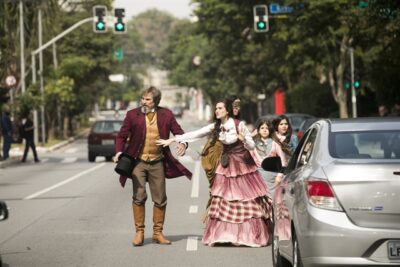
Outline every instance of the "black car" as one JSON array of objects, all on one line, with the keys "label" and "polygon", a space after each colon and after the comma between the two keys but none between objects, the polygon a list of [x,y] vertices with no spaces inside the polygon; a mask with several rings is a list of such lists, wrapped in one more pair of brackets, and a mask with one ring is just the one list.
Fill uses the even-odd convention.
[{"label": "black car", "polygon": [[308,128],[315,122],[320,118],[310,118],[305,120],[304,120],[301,124],[298,130],[297,134],[298,140],[300,140]]},{"label": "black car", "polygon": [[[8,217],[8,209],[6,203],[2,201],[0,201],[0,221],[6,220]],[[1,255],[0,256],[0,267],[2,266],[2,262]]]},{"label": "black car", "polygon": [[123,121],[118,119],[105,119],[103,120],[97,120],[92,127],[88,137],[88,158],[89,162],[94,162],[97,156],[104,156],[106,159],[106,161],[111,161],[115,153],[115,139],[121,127]]}]

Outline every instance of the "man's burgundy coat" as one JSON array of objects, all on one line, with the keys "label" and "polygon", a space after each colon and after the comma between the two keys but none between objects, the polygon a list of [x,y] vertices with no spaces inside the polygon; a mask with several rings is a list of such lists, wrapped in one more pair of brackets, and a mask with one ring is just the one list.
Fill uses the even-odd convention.
[{"label": "man's burgundy coat", "polygon": [[[123,152],[127,138],[130,137],[128,146],[125,152],[126,153],[136,158],[138,157],[144,144],[146,135],[146,123],[145,116],[140,107],[128,111],[121,128],[116,138],[116,152]],[[157,123],[160,136],[161,139],[169,139],[171,132],[175,135],[182,134],[185,132],[177,122],[173,114],[169,109],[159,107],[156,109],[157,117]],[[181,164],[178,160],[174,158],[170,150],[169,146],[163,148],[164,159],[163,161],[166,178],[174,178],[185,175],[190,180],[193,174]],[[127,178],[120,176],[120,184],[124,187]]]}]

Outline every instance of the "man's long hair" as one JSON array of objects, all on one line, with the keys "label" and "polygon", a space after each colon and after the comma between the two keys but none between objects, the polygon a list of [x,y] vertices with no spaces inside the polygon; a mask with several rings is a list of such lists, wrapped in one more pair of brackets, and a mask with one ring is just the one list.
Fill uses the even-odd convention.
[{"label": "man's long hair", "polygon": [[160,90],[153,86],[150,86],[149,88],[142,90],[141,94],[142,98],[143,96],[148,94],[152,94],[155,107],[158,107],[161,100],[161,97],[162,95]]}]

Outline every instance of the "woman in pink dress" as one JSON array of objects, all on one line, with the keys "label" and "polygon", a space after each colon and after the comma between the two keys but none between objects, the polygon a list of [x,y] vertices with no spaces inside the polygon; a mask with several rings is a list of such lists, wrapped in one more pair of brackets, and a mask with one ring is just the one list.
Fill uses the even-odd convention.
[{"label": "woman in pink dress", "polygon": [[191,142],[207,136],[212,132],[216,132],[216,136],[223,145],[223,155],[215,173],[214,181],[210,190],[212,199],[208,213],[208,217],[202,242],[206,245],[213,246],[217,244],[228,243],[237,246],[261,247],[270,244],[272,225],[272,212],[271,199],[267,197],[268,190],[249,151],[256,148],[251,134],[243,122],[232,118],[232,100],[218,101],[215,108],[215,122],[200,129],[165,140],[160,139],[156,142],[160,145],[167,146],[174,142]]}]

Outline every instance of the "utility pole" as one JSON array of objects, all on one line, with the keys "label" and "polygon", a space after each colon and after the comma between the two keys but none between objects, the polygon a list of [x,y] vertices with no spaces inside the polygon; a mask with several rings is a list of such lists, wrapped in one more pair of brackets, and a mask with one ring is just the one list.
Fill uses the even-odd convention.
[{"label": "utility pole", "polygon": [[350,56],[351,72],[351,96],[352,108],[352,112],[353,118],[357,118],[357,103],[355,87],[354,82],[354,56],[353,49],[351,46],[349,49]]},{"label": "utility pole", "polygon": [[24,28],[23,9],[23,0],[20,0],[19,4],[20,28],[20,50],[21,71],[21,75],[20,79],[21,85],[21,89],[22,93],[25,93],[25,67],[24,48]]},{"label": "utility pole", "polygon": [[[41,114],[41,128],[42,132],[41,139],[43,145],[45,144],[46,138],[46,130],[45,132],[46,127],[45,118],[44,97],[44,90],[43,69],[43,54],[41,50],[39,53],[39,64],[40,84],[40,90],[42,103],[40,108]],[[38,12],[38,41],[39,47],[42,46],[42,10],[40,5]]]},{"label": "utility pole", "polygon": [[[41,22],[41,10],[39,9],[40,18],[39,19],[39,48],[31,53],[32,63],[31,67],[32,69],[32,83],[35,84],[36,82],[36,57],[35,59],[36,54],[41,53],[45,49],[78,27],[85,23],[93,21],[93,17],[86,18],[76,23],[72,26],[49,41],[42,46],[41,27],[42,29]],[[40,91],[42,96],[42,100],[44,100],[43,79],[43,60],[41,55],[39,59],[40,81]],[[45,131],[44,104],[41,105],[42,135],[42,143],[45,143]],[[35,138],[37,138],[38,134],[37,128],[35,128]]]}]

